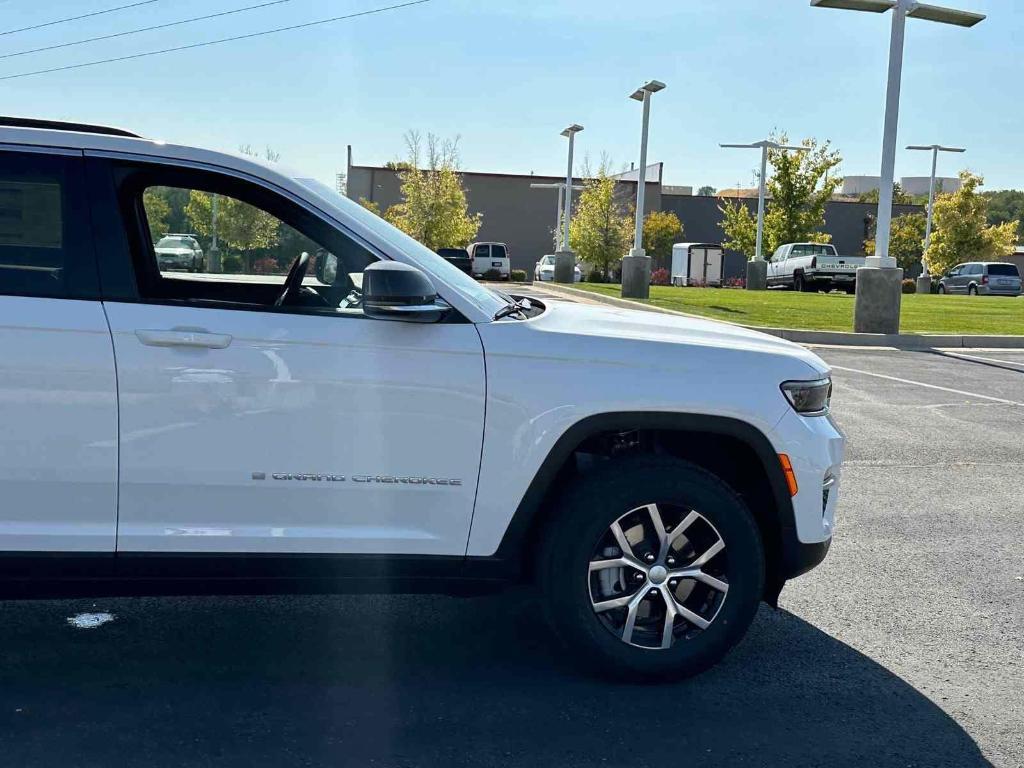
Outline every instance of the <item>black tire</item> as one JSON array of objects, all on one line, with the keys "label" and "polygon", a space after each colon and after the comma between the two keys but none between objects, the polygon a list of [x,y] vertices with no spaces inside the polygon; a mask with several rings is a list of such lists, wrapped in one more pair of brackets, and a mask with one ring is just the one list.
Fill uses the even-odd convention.
[{"label": "black tire", "polygon": [[975,296],[979,295],[978,294],[978,290],[977,286],[973,285],[971,285],[968,289],[968,295]]},{"label": "black tire", "polygon": [[[714,665],[744,636],[754,618],[764,590],[764,554],[759,529],[740,497],[716,476],[689,462],[665,456],[645,455],[618,460],[569,484],[553,508],[539,547],[537,576],[548,620],[573,657],[600,674],[637,681],[666,681],[694,675]],[[680,618],[675,626],[688,636],[674,637],[670,648],[638,647],[623,641],[598,615],[592,606],[590,561],[612,524],[626,513],[647,504],[699,511],[725,544],[724,560],[717,561],[728,587],[710,624],[702,630]],[[647,587],[634,588],[636,595]]]},{"label": "black tire", "polygon": [[855,293],[855,285],[849,285],[851,286],[845,286],[843,289],[847,295],[854,295]]},{"label": "black tire", "polygon": [[808,288],[805,282],[804,278],[802,274],[794,274],[794,280],[793,287],[795,291],[800,292],[807,292]]},{"label": "black tire", "polygon": [[937,293],[940,295],[944,295],[947,293],[946,288],[944,284],[939,284],[937,289]]}]

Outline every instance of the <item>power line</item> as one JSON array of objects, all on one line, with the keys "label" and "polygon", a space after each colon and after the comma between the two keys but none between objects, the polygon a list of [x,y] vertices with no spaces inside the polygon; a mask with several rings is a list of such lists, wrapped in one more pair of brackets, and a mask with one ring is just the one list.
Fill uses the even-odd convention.
[{"label": "power line", "polygon": [[98,41],[106,40],[187,24],[260,9],[293,1],[291,0],[269,0],[271,1],[232,10],[194,17],[172,22],[156,25],[64,43],[57,44],[0,55],[0,60],[36,53],[65,48]]},{"label": "power line", "polygon": [[63,18],[40,24],[0,32],[0,36],[4,36],[22,32],[34,30],[69,22],[102,15],[118,11],[155,3],[161,0],[141,0],[141,1],[123,5],[112,8],[96,11],[76,16]]},{"label": "power line", "polygon": [[287,31],[291,31],[361,17],[423,4],[432,0],[409,0],[411,1],[311,22],[276,28],[259,32],[225,38],[135,54],[15,74],[0,77],[0,81],[70,70],[137,59],[145,57],[215,45],[230,42],[260,37]]}]

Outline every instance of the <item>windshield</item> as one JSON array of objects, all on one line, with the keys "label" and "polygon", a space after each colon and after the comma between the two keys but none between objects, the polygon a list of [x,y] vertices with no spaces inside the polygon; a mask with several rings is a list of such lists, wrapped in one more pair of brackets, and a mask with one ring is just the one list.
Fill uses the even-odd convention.
[{"label": "windshield", "polygon": [[194,246],[192,241],[188,239],[175,237],[164,237],[156,244],[156,248],[165,248],[163,249],[178,248],[193,249]]},{"label": "windshield", "polygon": [[[386,223],[389,240],[397,246],[421,269],[437,280],[438,284],[450,286],[477,304],[483,312],[491,316],[508,303],[501,295],[478,282],[464,272],[397,228]],[[354,218],[361,219],[364,224],[380,233],[382,219],[325,184],[310,178],[294,179]]]}]

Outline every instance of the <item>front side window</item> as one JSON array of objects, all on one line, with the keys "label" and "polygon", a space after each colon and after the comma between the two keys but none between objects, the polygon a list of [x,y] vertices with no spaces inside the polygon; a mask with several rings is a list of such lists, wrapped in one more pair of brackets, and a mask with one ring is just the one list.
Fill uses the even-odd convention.
[{"label": "front side window", "polygon": [[[362,271],[378,258],[347,236],[271,192],[232,180],[219,190],[202,174],[191,184],[129,183],[128,208],[136,210],[141,241],[134,255],[141,299],[193,303],[226,308],[251,309],[262,308],[305,313],[361,314]],[[175,181],[184,173],[174,172]]]},{"label": "front side window", "polygon": [[95,287],[95,268],[90,229],[85,219],[84,192],[81,185],[81,167],[77,158],[29,153],[20,154],[0,152],[0,294],[48,297],[72,297],[82,295],[82,280]]}]

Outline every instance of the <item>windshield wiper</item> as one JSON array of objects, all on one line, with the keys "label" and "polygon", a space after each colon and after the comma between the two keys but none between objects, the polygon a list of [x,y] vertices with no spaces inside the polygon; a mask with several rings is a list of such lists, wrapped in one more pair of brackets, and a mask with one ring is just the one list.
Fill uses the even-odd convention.
[{"label": "windshield wiper", "polygon": [[[497,320],[516,314],[520,315],[524,318],[528,317],[526,310],[531,308],[531,305],[527,303],[522,303],[511,298],[507,297],[509,304],[496,312],[492,319]],[[498,294],[504,296],[504,294]]]}]

